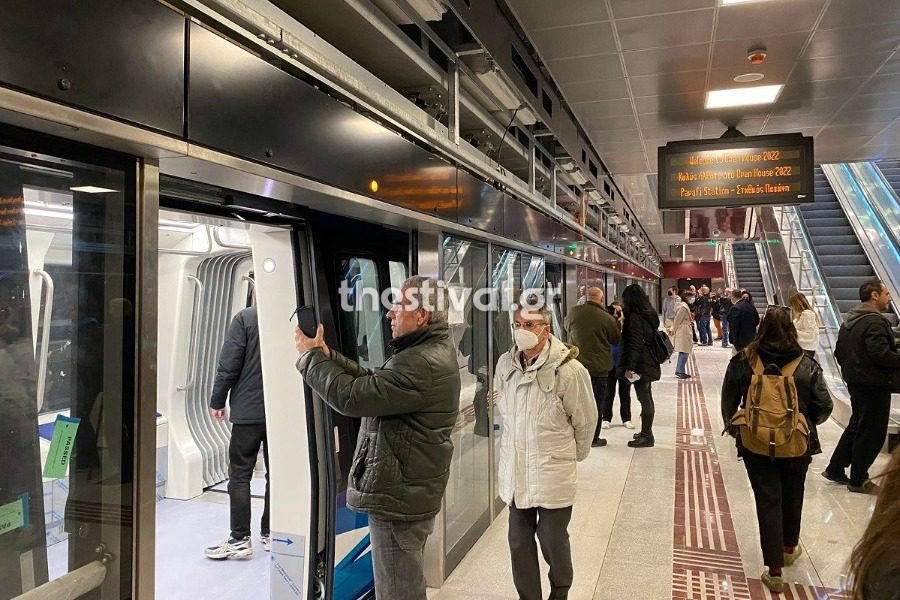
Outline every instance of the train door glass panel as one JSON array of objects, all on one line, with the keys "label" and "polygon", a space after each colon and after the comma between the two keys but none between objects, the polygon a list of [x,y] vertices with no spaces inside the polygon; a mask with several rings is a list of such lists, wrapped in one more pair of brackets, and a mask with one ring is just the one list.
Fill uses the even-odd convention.
[{"label": "train door glass panel", "polygon": [[354,257],[341,260],[343,280],[348,290],[348,305],[350,309],[351,327],[356,337],[357,363],[364,368],[380,367],[386,360],[384,340],[384,315],[380,303],[380,288],[376,264],[371,259]]},{"label": "train door glass panel", "polygon": [[487,527],[490,521],[491,475],[490,460],[490,426],[488,408],[489,376],[488,353],[488,325],[489,311],[476,307],[475,294],[488,286],[488,252],[486,244],[448,236],[443,243],[442,278],[448,286],[451,298],[448,319],[452,338],[457,349],[461,382],[460,403],[460,414],[452,435],[454,451],[445,498],[445,545],[447,560],[445,572],[451,572]]},{"label": "train door glass panel", "polygon": [[563,326],[565,314],[563,300],[563,291],[564,287],[563,268],[563,264],[546,264],[545,269],[545,295],[548,306],[551,309],[553,322],[552,325],[554,335],[566,341],[567,336]]},{"label": "train door glass panel", "polygon": [[[493,245],[491,253],[491,287],[495,292],[496,308],[491,317],[492,339],[491,365],[496,366],[500,356],[511,349],[513,344],[512,333],[513,312],[512,303],[517,302],[522,284],[522,269],[523,257],[520,252]],[[499,465],[500,445],[500,436],[504,425],[495,405],[492,402],[494,423],[493,433],[494,443],[494,465],[496,473]],[[498,493],[495,489],[495,515],[499,513],[504,503],[499,499]]]},{"label": "train door glass panel", "polygon": [[[133,530],[135,354],[136,232],[135,161],[112,156],[105,167],[0,146],[0,424],[0,454],[6,461],[0,472],[0,597],[10,598],[82,567],[84,576],[101,576],[102,585],[80,597],[91,599],[117,599],[131,596]],[[98,548],[111,558],[104,568]]]}]

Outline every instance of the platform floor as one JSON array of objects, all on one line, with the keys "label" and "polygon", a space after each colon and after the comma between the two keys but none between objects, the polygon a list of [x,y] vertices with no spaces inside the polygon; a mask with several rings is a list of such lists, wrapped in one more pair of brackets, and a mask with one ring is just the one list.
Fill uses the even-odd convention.
[{"label": "platform floor", "polygon": [[[579,465],[577,497],[570,529],[575,577],[569,600],[707,600],[737,600],[780,597],[769,593],[758,580],[763,568],[752,494],[743,465],[736,457],[732,439],[719,435],[723,428],[719,410],[720,389],[731,351],[716,346],[695,348],[689,370],[696,377],[682,382],[673,377],[674,364],[664,366],[664,378],[653,386],[656,409],[655,448],[632,450],[625,445],[634,432],[616,423],[604,433],[610,445],[592,451],[591,457]],[[815,457],[808,475],[801,543],[805,551],[795,566],[783,572],[789,589],[781,596],[784,600],[846,598],[839,590],[844,585],[847,559],[874,509],[874,497],[855,494],[820,477],[842,429],[831,421],[818,428],[825,452]],[[429,600],[493,600],[517,598],[512,582],[507,541],[508,512],[504,510],[439,590],[429,590]],[[881,454],[872,472],[886,465],[887,455]],[[632,412],[636,416],[640,407],[633,397]],[[546,565],[542,565],[547,597]]]}]

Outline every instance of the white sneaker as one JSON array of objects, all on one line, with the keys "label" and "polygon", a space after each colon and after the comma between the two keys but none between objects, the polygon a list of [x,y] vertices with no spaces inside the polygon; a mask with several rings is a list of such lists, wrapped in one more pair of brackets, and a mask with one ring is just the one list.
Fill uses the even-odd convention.
[{"label": "white sneaker", "polygon": [[609,421],[604,420],[603,422],[602,420],[602,429],[609,429],[611,426],[611,422]]},{"label": "white sneaker", "polygon": [[207,557],[214,560],[237,559],[248,558],[252,553],[251,542],[249,536],[240,540],[232,538],[230,538],[219,545],[206,548],[205,553]]},{"label": "white sneaker", "polygon": [[270,552],[271,550],[271,540],[269,535],[264,535],[266,536],[261,535],[260,538],[263,548],[266,552]]},{"label": "white sneaker", "polygon": [[633,425],[631,421],[626,421],[622,424],[628,429],[635,429],[635,426]]}]

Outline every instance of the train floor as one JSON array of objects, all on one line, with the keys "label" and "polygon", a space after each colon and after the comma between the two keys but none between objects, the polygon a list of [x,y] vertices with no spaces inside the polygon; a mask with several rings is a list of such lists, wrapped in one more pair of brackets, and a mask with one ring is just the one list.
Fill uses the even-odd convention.
[{"label": "train floor", "polygon": [[[763,567],[752,495],[743,464],[736,457],[732,439],[719,435],[723,428],[719,408],[720,389],[731,351],[715,347],[695,348],[689,368],[695,378],[681,382],[673,377],[674,364],[664,366],[664,378],[654,385],[656,447],[633,450],[625,445],[634,433],[614,420],[614,425],[603,432],[610,444],[594,450],[589,458],[579,465],[577,497],[569,530],[575,574],[570,600],[618,600],[630,598],[645,600],[734,600],[778,598],[763,587],[759,579]],[[815,456],[808,473],[801,542],[804,551],[795,566],[784,570],[787,591],[780,597],[785,600],[850,598],[839,591],[845,583],[846,562],[874,508],[874,497],[851,493],[845,488],[820,477],[842,429],[830,420],[818,428],[825,453]],[[439,590],[429,590],[429,600],[486,600],[515,599],[507,541],[508,511],[503,511]],[[871,473],[877,473],[887,462],[887,454],[881,453]],[[547,569],[541,560],[545,598],[548,591]],[[639,407],[634,397],[632,409],[637,424]]]}]

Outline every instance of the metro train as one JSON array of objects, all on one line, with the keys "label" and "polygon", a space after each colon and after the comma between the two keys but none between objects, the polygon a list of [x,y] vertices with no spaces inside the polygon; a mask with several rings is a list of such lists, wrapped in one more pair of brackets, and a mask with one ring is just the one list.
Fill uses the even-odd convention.
[{"label": "metro train", "polygon": [[[564,336],[561,320],[584,286],[600,285],[610,301],[635,281],[657,299],[658,277],[596,225],[592,233],[557,206],[538,206],[491,179],[356,107],[333,90],[271,63],[159,2],[107,3],[104,16],[112,24],[76,51],[40,42],[52,33],[39,31],[18,40],[25,46],[45,47],[63,63],[88,69],[45,89],[40,69],[25,69],[0,88],[0,419],[0,455],[7,461],[0,474],[0,598],[11,598],[76,570],[81,582],[94,582],[83,598],[198,597],[191,589],[219,590],[215,597],[327,598],[353,600],[372,596],[373,580],[365,516],[346,509],[345,489],[359,423],[328,408],[302,384],[289,317],[298,306],[314,305],[328,344],[367,367],[379,367],[390,353],[385,306],[366,306],[363,290],[396,287],[411,274],[431,275],[454,289],[492,289],[506,299],[525,289],[538,290],[551,301],[556,335]],[[271,473],[272,560],[218,571],[204,562],[201,548],[227,529],[223,498],[214,494],[227,478],[229,428],[209,418],[209,394],[225,330],[237,309],[258,305]],[[490,403],[493,364],[511,344],[509,304],[482,311],[470,299],[449,312],[462,383],[450,481],[426,554],[426,580],[439,586],[503,508],[494,486],[501,423]],[[146,44],[155,61],[139,80],[130,75],[145,63],[130,57]],[[93,68],[100,55],[119,62],[106,70]],[[341,308],[342,283],[352,306]],[[554,179],[561,196],[575,192]],[[163,38],[180,50],[160,48]]]},{"label": "metro train", "polygon": [[[563,311],[576,300],[578,285],[606,285],[610,299],[630,280],[603,273],[586,261],[356,195],[351,201],[339,188],[290,186],[276,179],[189,158],[160,160],[159,205],[139,207],[147,198],[126,192],[134,174],[72,161],[94,150],[35,135],[7,128],[2,139],[7,185],[13,172],[20,189],[22,220],[4,227],[7,240],[24,226],[25,243],[19,255],[28,269],[5,268],[4,296],[13,299],[24,290],[10,284],[30,278],[25,304],[17,304],[29,316],[30,346],[39,358],[37,419],[42,453],[23,460],[21,471],[36,474],[47,461],[59,416],[79,418],[81,425],[68,475],[43,479],[43,507],[34,520],[45,524],[46,537],[31,539],[36,581],[80,565],[87,545],[99,542],[122,558],[129,555],[126,535],[109,544],[104,520],[90,527],[111,500],[104,479],[116,480],[119,509],[132,508],[126,492],[135,437],[126,397],[154,403],[128,380],[135,368],[156,374],[155,412],[156,500],[192,500],[227,479],[228,427],[209,418],[208,403],[218,352],[233,313],[247,305],[258,304],[267,411],[274,553],[285,561],[279,568],[294,586],[307,586],[305,597],[352,599],[368,597],[374,588],[365,517],[346,509],[346,480],[359,422],[332,411],[305,387],[294,366],[292,310],[307,303],[315,306],[330,345],[368,367],[380,367],[390,352],[385,308],[361,303],[362,290],[398,287],[409,274],[422,273],[442,278],[451,288],[544,289],[554,308],[554,330],[561,336]],[[470,299],[450,317],[463,382],[451,477],[438,527],[427,548],[429,581],[440,582],[464,556],[503,506],[493,486],[496,450],[502,425],[489,407],[492,364],[511,345],[509,305],[499,305],[493,313],[477,310]],[[134,330],[139,311],[158,306],[155,364],[140,364]],[[156,286],[136,286],[136,237],[150,233],[148,264],[156,267]],[[156,570],[158,591],[189,574],[170,568]],[[342,310],[338,292],[342,284],[351,291],[352,310]],[[174,511],[156,513],[158,529],[165,519],[193,518]],[[138,211],[147,219],[142,231],[130,217]],[[83,180],[102,191],[84,191]],[[200,547],[183,550],[200,556]]]}]

